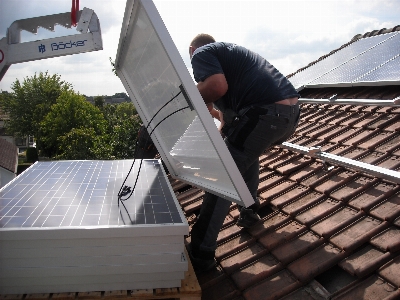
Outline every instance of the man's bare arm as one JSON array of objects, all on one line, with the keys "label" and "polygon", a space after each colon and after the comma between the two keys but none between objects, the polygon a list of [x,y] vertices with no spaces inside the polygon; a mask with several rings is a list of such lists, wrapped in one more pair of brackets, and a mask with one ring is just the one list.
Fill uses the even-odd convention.
[{"label": "man's bare arm", "polygon": [[223,96],[224,96],[228,89],[228,85],[224,74],[214,74],[207,78],[203,81],[198,83],[197,87],[202,97],[206,104],[211,103],[219,99]]}]

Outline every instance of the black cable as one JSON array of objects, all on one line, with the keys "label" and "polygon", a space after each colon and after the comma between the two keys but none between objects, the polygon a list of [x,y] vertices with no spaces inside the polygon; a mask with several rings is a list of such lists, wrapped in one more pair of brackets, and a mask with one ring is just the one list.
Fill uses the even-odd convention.
[{"label": "black cable", "polygon": [[[127,194],[122,195],[120,192],[118,195],[118,208],[123,222],[125,225],[125,222],[123,217],[122,212],[120,209],[119,203],[121,203],[123,206],[129,218],[131,223],[133,222],[127,209],[124,203],[124,201],[128,200],[132,195],[135,190],[141,169],[141,168],[143,161],[143,155],[142,153],[142,158],[140,163],[138,172],[136,177],[134,186],[133,186],[132,190],[128,191],[129,195],[127,198],[123,199],[121,197]],[[147,138],[146,143],[156,128],[165,120],[169,117],[176,113],[185,109],[186,109],[191,107],[187,106],[175,111],[164,118],[155,126]],[[132,169],[136,159],[135,157],[134,160],[128,173],[121,187],[123,191],[126,186],[122,188],[124,185]],[[146,126],[146,131],[148,127],[149,126]],[[129,189],[129,187],[126,188]],[[135,151],[136,153],[136,148]]]},{"label": "black cable", "polygon": [[[129,176],[134,164],[136,157],[138,137],[137,138],[135,144],[134,160],[128,173],[124,180],[118,193],[118,197],[119,197],[126,181]],[[181,91],[180,91],[162,106],[153,116],[146,127],[146,131],[148,127],[153,120],[164,107],[170,103],[177,97],[181,94]],[[146,140],[146,145],[148,141],[148,137]],[[143,153],[142,155],[142,160],[143,158]]]},{"label": "black cable", "polygon": [[[136,160],[137,144],[137,140],[134,155],[134,159],[129,170],[127,175],[124,180],[118,193],[118,207],[123,223],[125,223],[120,207],[120,203],[121,203],[129,217],[131,224],[132,220],[128,211],[124,203],[124,201],[128,200],[132,195],[135,190],[141,169],[142,164],[144,155],[143,151],[141,161],[139,168],[133,188],[131,190],[129,186],[125,186],[125,182],[126,182],[133,168],[134,164]],[[148,135],[145,143],[146,145],[151,135],[158,126],[165,120],[169,117],[178,112],[184,109],[189,108],[189,106],[186,106],[168,115],[159,122],[156,125]],[[181,91],[178,93],[166,103],[154,114],[152,118],[148,123],[148,125],[144,128],[147,130],[152,121],[163,108],[174,100],[174,99],[181,94]],[[130,195],[123,199],[122,197],[127,195],[128,194]]]}]

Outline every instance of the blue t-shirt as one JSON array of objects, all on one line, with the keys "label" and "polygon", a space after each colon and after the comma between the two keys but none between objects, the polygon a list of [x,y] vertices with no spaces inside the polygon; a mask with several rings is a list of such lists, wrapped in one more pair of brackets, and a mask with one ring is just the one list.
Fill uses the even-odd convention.
[{"label": "blue t-shirt", "polygon": [[213,74],[224,74],[228,84],[228,91],[223,97],[215,102],[216,106],[223,111],[227,108],[232,109],[237,112],[241,109],[246,107],[270,104],[281,100],[300,96],[288,79],[284,76],[272,65],[265,59],[256,53],[245,48],[232,43],[216,42],[200,47],[194,51],[191,61],[196,82],[203,81]]}]

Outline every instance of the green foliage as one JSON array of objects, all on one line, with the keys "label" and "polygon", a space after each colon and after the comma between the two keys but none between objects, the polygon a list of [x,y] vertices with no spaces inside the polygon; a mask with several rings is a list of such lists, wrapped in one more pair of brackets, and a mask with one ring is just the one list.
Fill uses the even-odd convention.
[{"label": "green foliage", "polygon": [[36,148],[34,147],[28,147],[26,151],[26,162],[31,163],[33,163],[37,161],[38,159],[38,153]]},{"label": "green foliage", "polygon": [[112,68],[112,72],[113,72],[115,76],[118,76],[116,72],[115,65],[115,60],[114,62],[110,56],[109,59],[109,60],[111,64]]},{"label": "green foliage", "polygon": [[[98,152],[96,147],[102,147],[102,143],[107,144],[107,123],[102,113],[98,108],[86,101],[84,97],[72,91],[64,91],[61,95],[41,123],[41,133],[43,144],[43,154],[52,157],[75,159],[90,159],[94,158],[103,159],[107,157],[106,150]],[[98,153],[102,157],[95,157],[93,153]]]},{"label": "green foliage", "polygon": [[40,138],[40,123],[50,110],[51,107],[62,92],[67,91],[71,89],[71,85],[61,80],[59,75],[51,75],[42,72],[31,77],[27,77],[21,82],[17,79],[11,86],[12,92],[7,94],[2,93],[0,104],[2,110],[10,117],[6,124],[7,132],[16,136],[26,136],[30,135],[36,137],[38,147],[41,143]]},{"label": "green foliage", "polygon": [[107,140],[107,136],[98,136],[93,128],[73,128],[71,131],[64,135],[59,137],[59,154],[55,157],[58,159],[77,160],[82,159],[108,159],[112,158],[110,155],[112,149]]},{"label": "green foliage", "polygon": [[112,147],[112,156],[118,159],[125,159],[134,157],[136,139],[138,131],[141,125],[141,121],[133,104],[131,103],[123,103],[116,105],[106,105],[103,112],[108,122],[108,131],[110,139],[110,144]]},{"label": "green foliage", "polygon": [[100,109],[103,109],[105,102],[104,98],[101,96],[96,96],[94,99],[94,105]]}]

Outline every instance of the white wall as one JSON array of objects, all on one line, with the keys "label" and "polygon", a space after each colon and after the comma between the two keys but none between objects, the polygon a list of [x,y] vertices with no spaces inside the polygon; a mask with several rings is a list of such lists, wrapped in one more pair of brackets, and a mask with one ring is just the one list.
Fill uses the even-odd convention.
[{"label": "white wall", "polygon": [[0,167],[0,188],[1,188],[16,177],[16,174],[13,173],[5,169]]}]

